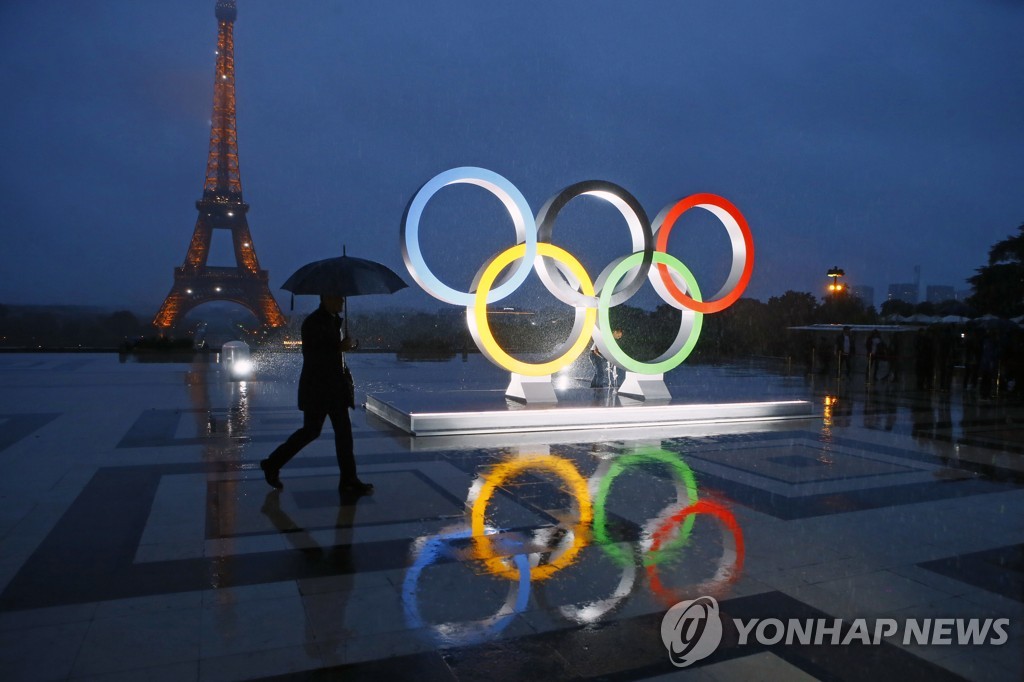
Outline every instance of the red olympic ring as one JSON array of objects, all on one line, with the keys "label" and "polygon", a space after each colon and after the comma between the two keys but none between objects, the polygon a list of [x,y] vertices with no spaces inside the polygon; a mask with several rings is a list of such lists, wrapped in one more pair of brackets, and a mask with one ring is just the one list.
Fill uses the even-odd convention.
[{"label": "red olympic ring", "polygon": [[[733,252],[733,263],[728,280],[716,296],[703,302],[696,300],[681,290],[675,283],[667,266],[663,264],[656,264],[658,274],[668,293],[678,302],[687,308],[696,312],[707,314],[718,312],[726,308],[739,299],[750,280],[753,269],[754,246],[752,235],[745,217],[731,202],[720,196],[708,193],[698,193],[680,200],[656,218],[656,251],[667,252],[669,235],[678,218],[689,209],[699,206],[713,213],[723,222],[729,234]],[[720,212],[724,212],[735,224],[739,231],[731,229]],[[741,258],[743,263],[742,270],[738,266]]]}]

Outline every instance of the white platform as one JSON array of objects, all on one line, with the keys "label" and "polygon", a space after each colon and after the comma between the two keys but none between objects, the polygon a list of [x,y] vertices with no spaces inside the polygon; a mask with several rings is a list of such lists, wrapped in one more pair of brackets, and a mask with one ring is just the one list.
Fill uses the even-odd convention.
[{"label": "white platform", "polygon": [[416,436],[458,435],[611,429],[774,421],[812,417],[812,403],[799,400],[709,403],[673,402],[654,405],[618,397],[606,390],[582,389],[559,395],[558,404],[526,405],[506,399],[502,391],[474,391],[415,393],[385,393],[368,395],[366,403],[367,411],[406,433]]}]

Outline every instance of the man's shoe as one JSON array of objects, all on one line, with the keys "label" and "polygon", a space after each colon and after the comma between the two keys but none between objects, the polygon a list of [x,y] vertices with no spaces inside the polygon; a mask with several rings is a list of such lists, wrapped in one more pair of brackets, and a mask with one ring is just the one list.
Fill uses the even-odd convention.
[{"label": "man's shoe", "polygon": [[360,495],[369,494],[373,492],[374,488],[373,484],[357,480],[350,482],[343,482],[339,484],[339,492],[344,493],[352,493]]},{"label": "man's shoe", "polygon": [[259,465],[264,474],[265,479],[268,484],[274,488],[279,489],[283,489],[283,484],[280,480],[279,475],[279,470],[273,469],[270,465],[269,460],[265,459],[259,462]]}]

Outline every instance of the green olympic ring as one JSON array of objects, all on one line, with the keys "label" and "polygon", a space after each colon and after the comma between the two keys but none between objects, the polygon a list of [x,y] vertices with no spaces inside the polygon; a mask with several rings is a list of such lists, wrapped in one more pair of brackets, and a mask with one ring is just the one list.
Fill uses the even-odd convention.
[{"label": "green olympic ring", "polygon": [[[645,375],[660,374],[674,369],[688,357],[696,345],[702,328],[703,313],[684,310],[678,333],[667,351],[657,358],[647,363],[636,360],[625,353],[618,344],[613,335],[600,331],[613,329],[609,316],[612,294],[616,285],[629,271],[642,263],[644,253],[638,252],[618,260],[602,273],[597,285],[601,290],[598,308],[598,324],[594,334],[599,350],[613,363],[626,370]],[[694,275],[682,262],[667,253],[655,251],[652,262],[670,267],[681,276],[692,299],[699,302],[702,298]],[[678,308],[682,307],[673,303]]]}]

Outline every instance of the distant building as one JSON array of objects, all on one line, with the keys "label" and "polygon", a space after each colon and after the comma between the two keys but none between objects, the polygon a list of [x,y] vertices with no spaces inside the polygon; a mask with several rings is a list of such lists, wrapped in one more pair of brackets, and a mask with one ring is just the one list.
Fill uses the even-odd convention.
[{"label": "distant building", "polygon": [[874,306],[874,287],[863,285],[854,285],[850,287],[851,294],[855,297],[860,299],[865,305],[870,307]]},{"label": "distant building", "polygon": [[965,301],[973,294],[973,290],[969,289],[965,289],[963,290],[958,290],[956,293],[956,301]]},{"label": "distant building", "polygon": [[947,301],[956,299],[956,292],[954,287],[943,285],[928,285],[926,288],[926,301],[930,303],[941,303]]},{"label": "distant building", "polygon": [[918,283],[899,283],[897,284],[890,284],[888,290],[888,300],[898,300],[913,304],[918,304]]}]

